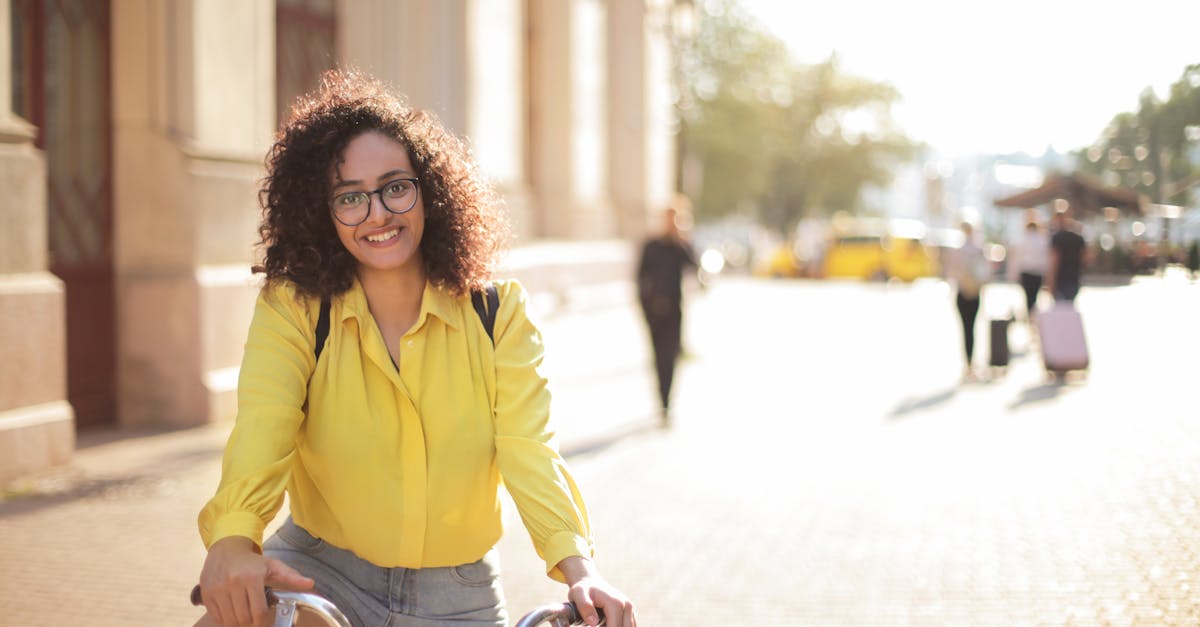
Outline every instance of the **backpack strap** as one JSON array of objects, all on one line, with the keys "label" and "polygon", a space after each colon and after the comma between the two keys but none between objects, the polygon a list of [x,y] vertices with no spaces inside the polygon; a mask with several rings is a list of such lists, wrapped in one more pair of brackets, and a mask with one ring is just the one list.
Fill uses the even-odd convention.
[{"label": "backpack strap", "polygon": [[331,302],[329,297],[323,297],[321,304],[318,319],[315,331],[316,339],[314,351],[316,358],[318,361],[328,337],[330,326],[330,316]]},{"label": "backpack strap", "polygon": [[[499,306],[499,298],[497,289],[494,284],[489,283],[483,291],[475,290],[471,291],[471,298],[473,306],[494,346],[495,343],[494,330],[496,316]],[[484,301],[484,293],[486,293],[487,301],[486,307]]]}]

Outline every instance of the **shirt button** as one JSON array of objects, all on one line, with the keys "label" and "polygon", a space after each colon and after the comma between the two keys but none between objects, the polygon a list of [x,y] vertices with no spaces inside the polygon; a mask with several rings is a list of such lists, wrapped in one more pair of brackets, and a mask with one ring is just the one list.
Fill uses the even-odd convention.
[{"label": "shirt button", "polygon": [[409,348],[413,348],[415,346],[415,342],[412,340],[408,340],[407,345]]}]

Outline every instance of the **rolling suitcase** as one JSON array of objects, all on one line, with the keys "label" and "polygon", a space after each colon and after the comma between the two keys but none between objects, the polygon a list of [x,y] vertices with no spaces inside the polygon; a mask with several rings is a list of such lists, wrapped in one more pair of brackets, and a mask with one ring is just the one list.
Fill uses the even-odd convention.
[{"label": "rolling suitcase", "polygon": [[1009,342],[1009,327],[1012,320],[1008,318],[990,320],[990,336],[989,367],[1003,368],[1008,366],[1010,357]]},{"label": "rolling suitcase", "polygon": [[1046,370],[1052,373],[1059,374],[1074,370],[1086,370],[1089,365],[1089,357],[1081,315],[1071,302],[1060,301],[1048,308],[1037,312],[1037,325],[1043,360]]}]

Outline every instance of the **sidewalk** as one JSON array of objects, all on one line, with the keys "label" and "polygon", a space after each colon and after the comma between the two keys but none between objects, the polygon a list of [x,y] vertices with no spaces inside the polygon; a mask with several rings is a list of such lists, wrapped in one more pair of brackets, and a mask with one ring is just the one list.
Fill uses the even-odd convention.
[{"label": "sidewalk", "polygon": [[[1085,287],[1079,297],[1094,361],[1088,375],[1059,381],[1048,378],[1021,322],[1011,328],[1014,359],[1007,371],[970,383],[961,382],[961,338],[952,294],[946,284],[886,285],[806,281],[744,282],[724,279],[690,316],[695,360],[683,365],[674,428],[626,438],[619,446],[572,463],[588,498],[603,573],[636,601],[643,625],[1200,625],[1200,596],[1195,594],[1200,534],[1195,515],[1200,493],[1200,425],[1195,412],[1195,347],[1200,346],[1200,285],[1149,279],[1121,287]],[[511,607],[525,607],[554,594],[518,532],[501,541]],[[1019,287],[998,284],[985,295],[1001,307],[1023,301]]]}]

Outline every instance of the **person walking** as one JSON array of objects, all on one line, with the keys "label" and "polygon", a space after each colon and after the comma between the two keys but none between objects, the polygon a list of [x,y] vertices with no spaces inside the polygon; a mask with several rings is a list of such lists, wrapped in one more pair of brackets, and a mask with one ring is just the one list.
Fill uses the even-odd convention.
[{"label": "person walking", "polygon": [[[464,142],[447,131],[434,115],[411,108],[381,82],[351,69],[326,72],[318,91],[298,101],[267,156],[261,200],[264,286],[257,300],[240,371],[236,422],[226,447],[219,487],[197,518],[207,552],[199,582],[206,612],[197,625],[250,625],[269,621],[263,585],[316,592],[331,600],[357,626],[508,625],[495,546],[501,536],[501,481],[512,498],[550,577],[569,585],[567,595],[591,626],[602,608],[610,625],[634,626],[637,621],[630,599],[604,580],[593,560],[593,541],[585,502],[556,446],[547,383],[538,370],[543,358],[542,335],[526,314],[527,293],[517,281],[488,281],[507,234],[499,198],[483,177]],[[263,542],[263,533],[283,504],[286,492],[290,513],[277,532]],[[486,293],[488,305],[473,305],[475,296]]]},{"label": "person walking", "polygon": [[1189,276],[1194,279],[1200,277],[1200,240],[1193,240],[1189,246],[1186,258],[1186,267],[1189,272]]},{"label": "person walking", "polygon": [[1080,288],[1086,243],[1078,231],[1079,227],[1067,210],[1055,212],[1053,219],[1053,233],[1050,238],[1049,259],[1046,286],[1056,301],[1074,302]]},{"label": "person walking", "polygon": [[1031,320],[1036,313],[1036,302],[1048,268],[1050,243],[1049,238],[1035,217],[1031,212],[1020,237],[1013,247],[1009,257],[1008,274],[1010,280],[1016,280],[1022,288],[1025,298],[1027,320]]},{"label": "person walking", "polygon": [[680,223],[688,218],[685,202],[678,201],[662,213],[662,230],[643,244],[638,264],[636,280],[640,305],[648,327],[654,356],[661,408],[661,421],[666,426],[670,421],[670,397],[675,368],[682,346],[682,281],[686,270],[697,267],[696,257]]},{"label": "person walking", "polygon": [[959,314],[962,329],[965,360],[963,379],[971,382],[977,378],[973,366],[973,359],[975,343],[975,325],[980,306],[982,288],[988,278],[988,265],[981,248],[974,240],[974,229],[971,223],[964,221],[960,227],[964,237],[964,243],[951,255],[950,271],[948,275],[952,280],[954,286],[956,307]]}]

